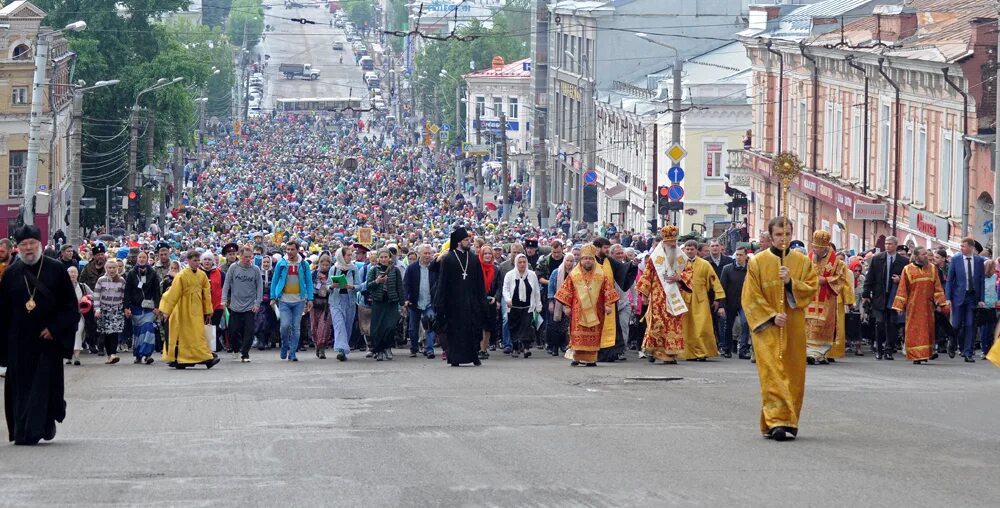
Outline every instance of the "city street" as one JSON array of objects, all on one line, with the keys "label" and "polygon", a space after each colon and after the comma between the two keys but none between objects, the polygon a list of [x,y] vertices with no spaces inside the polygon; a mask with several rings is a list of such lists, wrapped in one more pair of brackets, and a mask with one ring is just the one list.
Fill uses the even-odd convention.
[{"label": "city street", "polygon": [[[274,27],[274,32],[265,32],[265,38],[259,49],[264,55],[271,55],[265,73],[265,87],[262,108],[266,111],[273,109],[275,98],[286,98],[355,97],[365,97],[367,92],[360,67],[355,64],[354,56],[343,29],[329,26],[329,20],[333,17],[323,8],[286,8],[279,2],[274,2],[272,8],[265,11],[265,22]],[[300,78],[285,79],[278,70],[281,63],[308,63],[321,72],[320,78],[314,81]],[[300,24],[287,18],[305,18],[317,24]],[[332,50],[334,41],[344,42],[344,51]]]},{"label": "city street", "polygon": [[969,365],[948,358],[922,368],[903,361],[877,362],[870,356],[810,368],[800,438],[792,443],[767,442],[758,433],[759,394],[756,373],[750,362],[731,360],[664,366],[637,360],[591,368],[569,368],[567,360],[536,356],[525,361],[496,354],[481,367],[448,368],[439,360],[411,359],[398,349],[395,361],[377,363],[356,354],[346,363],[319,360],[304,352],[299,363],[278,362],[275,351],[255,355],[252,365],[226,360],[214,369],[169,370],[162,364],[105,366],[94,356],[84,356],[84,367],[67,368],[68,419],[53,442],[29,448],[0,445],[0,504],[11,506],[65,505],[418,506],[993,506],[998,495],[996,422],[1000,420],[1000,375],[987,361]]}]

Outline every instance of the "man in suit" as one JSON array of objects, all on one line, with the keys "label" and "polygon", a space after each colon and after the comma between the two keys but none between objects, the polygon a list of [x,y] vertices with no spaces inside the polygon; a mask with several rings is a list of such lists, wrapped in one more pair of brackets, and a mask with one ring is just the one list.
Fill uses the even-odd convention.
[{"label": "man in suit", "polygon": [[735,261],[724,267],[721,273],[720,282],[726,295],[724,306],[725,325],[722,332],[723,357],[730,359],[734,324],[739,320],[740,324],[739,332],[738,355],[739,359],[750,359],[749,330],[742,307],[741,296],[747,272],[748,255],[746,247],[737,247],[734,253]]},{"label": "man in suit", "polygon": [[[433,319],[432,296],[437,285],[438,272],[430,267],[434,259],[434,250],[429,244],[422,244],[418,250],[418,262],[412,263],[406,268],[403,279],[405,299],[405,307],[408,313],[408,330],[411,357],[416,357],[419,351],[419,329],[421,325],[421,321]],[[435,358],[434,347],[434,334],[426,322],[424,328],[425,334],[424,357],[431,359]]]},{"label": "man in suit", "polygon": [[949,267],[945,293],[948,306],[952,309],[951,314],[951,323],[957,339],[961,341],[961,353],[967,363],[973,363],[974,339],[976,328],[974,324],[974,309],[978,307],[985,307],[984,298],[984,258],[975,254],[975,240],[971,238],[964,238],[961,243],[960,248],[961,252],[952,257]]},{"label": "man in suit", "polygon": [[870,303],[876,324],[875,335],[876,360],[893,360],[893,354],[896,350],[898,341],[897,332],[897,312],[891,308],[896,288],[903,269],[908,263],[908,259],[904,257],[897,251],[898,241],[896,237],[890,236],[885,239],[885,251],[876,255],[872,259],[863,287],[863,303]]},{"label": "man in suit", "polygon": [[[719,315],[723,302],[715,300],[714,292],[710,288],[708,296],[710,301],[712,301],[712,310],[713,328],[715,332],[718,350],[723,351],[723,356],[727,358],[731,357],[730,349],[731,337],[727,337],[724,331],[724,321]],[[733,258],[724,254],[722,244],[716,239],[712,239],[708,245],[709,254],[703,258],[709,262],[715,272],[717,279],[721,279],[721,275],[724,268],[734,262]]]}]

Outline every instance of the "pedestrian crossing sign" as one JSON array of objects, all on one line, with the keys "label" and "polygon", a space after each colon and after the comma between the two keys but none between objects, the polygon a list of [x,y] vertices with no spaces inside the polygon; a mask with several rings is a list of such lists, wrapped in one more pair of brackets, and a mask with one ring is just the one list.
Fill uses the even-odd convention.
[{"label": "pedestrian crossing sign", "polygon": [[439,139],[442,141],[449,141],[450,138],[449,131],[441,131],[439,135]]},{"label": "pedestrian crossing sign", "polygon": [[429,129],[433,134],[437,134],[441,129],[440,128],[437,124],[431,124],[429,128]]}]

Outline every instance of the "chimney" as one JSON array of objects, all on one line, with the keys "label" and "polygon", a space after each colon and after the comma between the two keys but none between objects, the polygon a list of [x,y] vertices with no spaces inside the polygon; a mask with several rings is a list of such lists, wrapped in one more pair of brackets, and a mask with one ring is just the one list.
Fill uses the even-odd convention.
[{"label": "chimney", "polygon": [[900,5],[876,5],[872,13],[877,17],[879,33],[877,38],[884,43],[895,43],[899,41],[914,36],[918,27],[916,10],[910,7],[904,7]]},{"label": "chimney", "polygon": [[780,5],[749,5],[749,29],[758,30],[767,30],[771,27],[773,22],[780,16],[782,9]]}]

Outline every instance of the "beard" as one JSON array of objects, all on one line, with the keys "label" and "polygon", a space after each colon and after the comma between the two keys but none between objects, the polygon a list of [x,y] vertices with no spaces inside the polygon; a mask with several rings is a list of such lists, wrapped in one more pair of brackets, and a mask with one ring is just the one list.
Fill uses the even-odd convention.
[{"label": "beard", "polygon": [[19,254],[20,259],[27,265],[35,265],[41,259],[42,253],[40,249],[36,250],[21,252]]},{"label": "beard", "polygon": [[677,247],[672,247],[664,246],[664,251],[666,255],[668,265],[672,266],[676,263],[677,257]]}]

